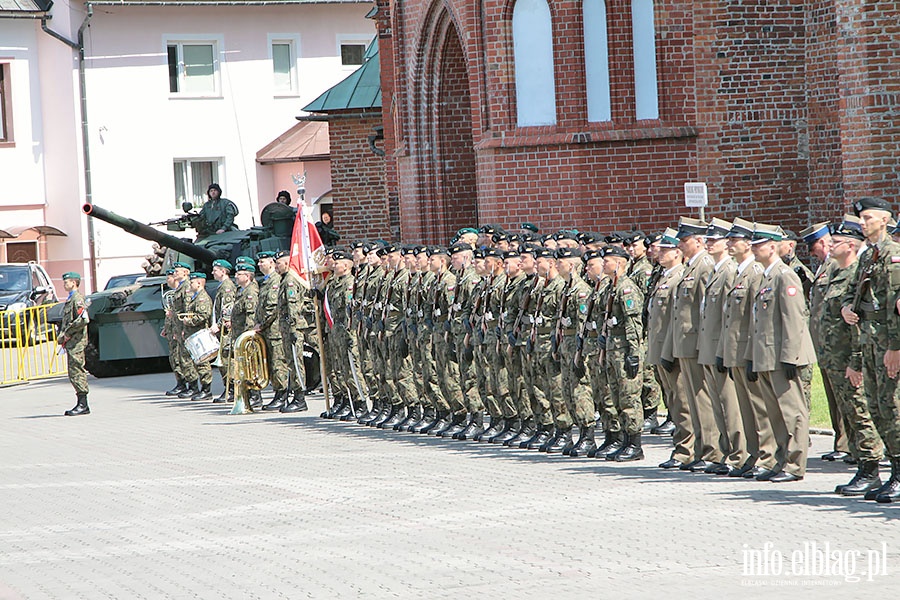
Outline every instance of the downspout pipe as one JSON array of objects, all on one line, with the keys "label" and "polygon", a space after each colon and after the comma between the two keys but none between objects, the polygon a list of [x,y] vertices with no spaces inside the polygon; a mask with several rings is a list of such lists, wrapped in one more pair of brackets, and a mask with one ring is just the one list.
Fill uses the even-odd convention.
[{"label": "downspout pipe", "polygon": [[[60,34],[50,29],[47,25],[50,15],[46,15],[41,18],[41,30],[78,52],[78,72],[82,135],[82,149],[84,170],[85,202],[92,205],[92,185],[86,89],[86,78],[84,44],[84,32],[88,26],[93,15],[93,7],[91,3],[86,3],[87,13],[77,32],[77,41],[73,42]],[[92,291],[97,291],[98,287],[96,268],[96,245],[94,224],[92,219],[88,219],[89,267]]]}]

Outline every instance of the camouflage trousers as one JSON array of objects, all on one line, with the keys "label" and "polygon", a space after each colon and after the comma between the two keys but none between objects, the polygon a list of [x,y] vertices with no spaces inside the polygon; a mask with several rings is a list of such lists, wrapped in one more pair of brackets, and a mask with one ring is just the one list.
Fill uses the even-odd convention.
[{"label": "camouflage trousers", "polygon": [[485,408],[478,390],[477,381],[473,367],[474,361],[474,351],[471,357],[467,358],[464,346],[465,334],[461,332],[457,332],[452,337],[456,355],[460,385],[464,405],[469,413],[481,411]]},{"label": "camouflage trousers", "polygon": [[844,369],[838,369],[829,376],[828,370],[820,361],[819,368],[827,401],[830,419],[834,433],[834,437],[833,450],[837,452],[849,452],[856,458],[856,449],[852,447],[847,431],[849,427],[847,420],[842,414],[831,379],[844,378]]},{"label": "camouflage trousers", "polygon": [[883,444],[870,414],[864,386],[854,387],[846,377],[840,374],[838,370],[822,369],[823,381],[826,376],[835,395],[835,401],[839,420],[845,423],[849,440],[848,445],[853,457],[861,461],[880,461],[884,455],[884,449]]},{"label": "camouflage trousers", "polygon": [[285,353],[283,341],[280,335],[275,336],[270,332],[262,332],[265,340],[268,361],[269,377],[273,390],[279,392],[288,389],[290,372],[289,367]]},{"label": "camouflage trousers", "polygon": [[[186,382],[193,383],[199,379],[200,385],[205,387],[211,385],[212,380],[211,361],[206,361],[196,364],[188,351],[184,342],[179,344],[180,356],[179,360],[181,365]],[[186,330],[182,333],[185,340],[189,337],[196,331]]]},{"label": "camouflage trousers", "polygon": [[877,340],[881,343],[864,343],[862,347],[863,363],[864,387],[871,416],[874,424],[884,443],[888,457],[900,457],[900,387],[897,379],[891,379],[888,375],[883,363],[885,351],[889,346],[886,340]]},{"label": "camouflage trousers", "polygon": [[511,346],[507,344],[501,344],[504,355],[504,360],[507,365],[508,385],[510,392],[511,401],[515,407],[517,417],[521,419],[528,419],[534,416],[531,406],[529,395],[526,389],[523,359],[524,349],[520,346]]},{"label": "camouflage trousers", "polygon": [[551,346],[551,334],[542,334],[538,333],[534,350],[534,356],[537,357],[538,367],[537,373],[539,385],[547,399],[552,421],[558,430],[568,430],[572,427],[573,421],[562,393],[562,387],[561,370],[559,360],[553,358]]},{"label": "camouflage trousers", "polygon": [[567,335],[563,340],[559,347],[562,395],[567,405],[569,412],[573,417],[575,424],[581,427],[593,427],[595,423],[595,413],[590,384],[586,376],[578,377],[574,371],[574,363],[577,341],[575,335]]},{"label": "camouflage trousers", "polygon": [[368,338],[369,342],[369,347],[372,364],[375,386],[381,399],[390,403],[394,403],[396,394],[389,377],[389,365],[388,360],[387,337],[382,333],[381,338],[375,333],[370,333]]},{"label": "camouflage trousers", "polygon": [[432,329],[420,324],[417,344],[420,355],[421,365],[421,381],[424,394],[423,400],[427,400],[434,409],[440,411],[449,411],[450,408],[441,391],[438,382],[437,367],[435,359]]},{"label": "camouflage trousers", "polygon": [[[306,389],[306,370],[303,358],[303,346],[306,339],[304,330],[298,330],[293,333],[296,339],[296,343],[291,343],[291,335],[282,335],[283,350],[289,369],[289,375],[287,388],[294,392],[302,391]],[[340,373],[339,358],[339,353],[335,352],[334,360],[328,363],[333,368],[337,364]],[[328,337],[332,345],[335,343],[331,339],[337,337],[336,332],[332,331]]]},{"label": "camouflage trousers", "polygon": [[169,353],[168,359],[171,368],[176,377],[177,380],[182,381],[184,380],[178,354],[178,344],[173,334],[169,334],[167,338],[166,337]]},{"label": "camouflage trousers", "polygon": [[219,337],[219,353],[217,362],[220,363],[218,369],[224,382],[228,377],[228,371],[231,360],[232,350],[232,345],[233,341],[229,333],[225,333],[220,330]]},{"label": "camouflage trousers", "polygon": [[524,385],[524,395],[527,396],[531,411],[538,426],[548,426],[553,424],[553,416],[550,405],[549,394],[542,377],[542,358],[533,349],[530,354],[524,345],[519,351],[522,366]]},{"label": "camouflage trousers", "polygon": [[501,418],[501,411],[498,403],[494,397],[490,379],[487,371],[488,359],[486,355],[486,346],[483,344],[473,344],[473,370],[475,382],[475,387],[485,411],[493,418],[497,419]]},{"label": "camouflage trousers", "polygon": [[444,330],[441,324],[437,324],[432,336],[432,341],[436,371],[436,377],[439,389],[450,410],[454,413],[466,412],[459,380],[459,372],[455,362],[456,357],[455,346],[453,342],[449,337],[449,333]]},{"label": "camouflage trousers", "polygon": [[398,405],[411,406],[417,403],[418,399],[413,381],[412,364],[409,356],[400,351],[406,340],[402,328],[386,335],[388,354],[388,364],[390,371],[390,378],[396,393],[392,398],[392,404]]},{"label": "camouflage trousers", "polygon": [[68,378],[74,389],[77,394],[89,394],[89,389],[87,378],[87,373],[85,367],[85,351],[87,343],[87,338],[83,334],[80,338],[74,337],[67,342],[66,346],[67,366]]},{"label": "camouflage trousers", "polygon": [[641,433],[644,419],[641,393],[643,381],[641,374],[643,370],[643,361],[642,352],[638,352],[638,356],[642,361],[634,378],[629,378],[625,371],[625,359],[629,354],[627,348],[614,348],[606,352],[606,369],[609,388],[609,395],[614,401],[618,411],[623,431],[629,435],[635,435]]},{"label": "camouflage trousers", "polygon": [[505,355],[500,349],[500,345],[497,338],[489,337],[485,339],[485,357],[487,361],[485,367],[488,371],[488,375],[493,396],[497,400],[501,416],[506,419],[512,419],[516,417],[516,407],[512,400],[506,359]]},{"label": "camouflage trousers", "polygon": [[641,397],[644,414],[648,415],[657,409],[659,405],[661,396],[661,388],[655,367],[646,363],[646,354],[643,355],[644,365],[641,373],[642,383]]},{"label": "camouflage trousers", "polygon": [[196,366],[185,345],[184,340],[189,334],[183,333],[179,333],[176,342],[176,361],[183,379],[186,383],[192,383],[197,381],[198,377]]},{"label": "camouflage trousers", "polygon": [[589,338],[585,343],[585,361],[594,402],[595,410],[600,416],[600,421],[605,432],[616,433],[622,430],[622,424],[617,406],[611,394],[608,376],[608,370],[600,361],[600,353],[596,343],[596,338]]}]

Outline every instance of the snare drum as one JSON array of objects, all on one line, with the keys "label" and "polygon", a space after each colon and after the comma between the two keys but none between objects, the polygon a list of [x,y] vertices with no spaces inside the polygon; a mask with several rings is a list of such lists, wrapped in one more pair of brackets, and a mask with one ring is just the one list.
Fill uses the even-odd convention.
[{"label": "snare drum", "polygon": [[203,329],[191,335],[185,339],[185,346],[194,362],[198,364],[210,361],[218,355],[219,345],[217,338],[211,333],[209,329]]}]

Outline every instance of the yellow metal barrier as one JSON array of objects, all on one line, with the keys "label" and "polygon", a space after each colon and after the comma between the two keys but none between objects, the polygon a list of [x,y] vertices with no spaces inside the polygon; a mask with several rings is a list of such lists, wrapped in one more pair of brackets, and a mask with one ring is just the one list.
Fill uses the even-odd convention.
[{"label": "yellow metal barrier", "polygon": [[47,311],[52,305],[42,305],[18,310],[0,311],[0,375],[0,384],[6,384],[62,375],[67,371],[65,354],[59,352],[59,347],[56,342],[56,327],[47,320]]}]

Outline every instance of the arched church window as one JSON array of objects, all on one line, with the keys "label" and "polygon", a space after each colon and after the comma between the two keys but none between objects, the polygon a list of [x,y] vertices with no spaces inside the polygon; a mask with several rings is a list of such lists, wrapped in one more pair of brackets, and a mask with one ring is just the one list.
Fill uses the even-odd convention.
[{"label": "arched church window", "polygon": [[659,119],[657,80],[657,72],[653,0],[632,0],[632,23],[633,35],[636,120]]},{"label": "arched church window", "polygon": [[588,118],[589,122],[611,121],[610,82],[608,52],[607,17],[605,0],[584,0],[583,8],[585,66]]},{"label": "arched church window", "polygon": [[518,0],[513,9],[513,35],[517,117],[517,125],[521,127],[526,126],[551,125],[556,124],[555,76],[554,73],[551,16],[549,6],[546,0]]}]

